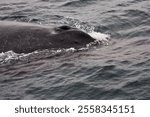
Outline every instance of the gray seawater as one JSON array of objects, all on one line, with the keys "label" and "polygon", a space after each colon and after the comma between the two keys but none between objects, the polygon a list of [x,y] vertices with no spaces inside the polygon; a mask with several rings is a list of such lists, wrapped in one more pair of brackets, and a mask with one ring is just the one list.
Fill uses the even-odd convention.
[{"label": "gray seawater", "polygon": [[89,30],[93,30],[97,32],[107,33],[111,35],[111,38],[108,46],[102,46],[84,51],[64,53],[63,54],[42,58],[42,56],[48,56],[43,54],[37,59],[34,55],[31,59],[27,57],[24,61],[20,61],[0,64],[0,99],[112,99],[150,99],[150,0],[0,0],[0,20],[28,22],[36,23],[44,25],[54,24],[55,25],[60,25],[67,24],[71,26],[77,26],[82,29]]}]

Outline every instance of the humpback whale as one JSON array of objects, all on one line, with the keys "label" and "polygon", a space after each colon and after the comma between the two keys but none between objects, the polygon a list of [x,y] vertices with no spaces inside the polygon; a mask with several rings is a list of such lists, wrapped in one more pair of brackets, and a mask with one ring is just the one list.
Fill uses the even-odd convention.
[{"label": "humpback whale", "polygon": [[17,22],[9,21],[0,21],[0,53],[2,52],[6,52],[10,50],[14,51],[16,53],[29,53],[37,50],[50,49],[65,49],[73,47],[73,48],[77,49],[87,46],[85,45],[89,43],[94,41],[96,40],[86,33],[76,28],[75,28],[68,26],[63,26],[53,27],[40,25],[36,24],[28,23]]}]

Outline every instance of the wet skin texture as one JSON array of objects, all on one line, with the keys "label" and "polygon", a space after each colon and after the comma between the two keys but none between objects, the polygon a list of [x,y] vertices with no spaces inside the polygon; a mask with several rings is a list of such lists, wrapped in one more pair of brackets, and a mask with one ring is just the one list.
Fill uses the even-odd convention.
[{"label": "wet skin texture", "polygon": [[77,49],[84,47],[89,43],[95,41],[93,40],[96,40],[86,33],[76,28],[74,28],[67,26],[53,27],[51,28],[47,26],[38,25],[29,23],[10,22],[4,21],[0,21],[0,53],[2,52],[6,52],[10,50],[12,50],[17,53],[28,53],[32,52],[36,50],[51,49],[65,49],[73,47]]}]

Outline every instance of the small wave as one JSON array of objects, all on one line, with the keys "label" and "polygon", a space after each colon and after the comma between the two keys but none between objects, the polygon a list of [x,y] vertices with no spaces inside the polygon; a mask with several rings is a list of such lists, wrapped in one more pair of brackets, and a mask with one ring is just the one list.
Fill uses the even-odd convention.
[{"label": "small wave", "polygon": [[18,54],[17,54],[12,51],[7,51],[9,52],[2,53],[4,52],[0,53],[0,62],[2,63],[12,59],[17,59],[18,58]]},{"label": "small wave", "polygon": [[4,52],[0,53],[0,64],[5,64],[9,63],[8,64],[19,62],[27,62],[34,61],[35,59],[37,60],[43,58],[48,58],[63,54],[64,53],[74,52],[76,50],[73,48],[68,48],[70,49],[66,49],[50,50],[46,49],[41,51],[35,51],[31,53],[25,54],[24,53],[18,54],[12,51],[13,50],[6,52]]},{"label": "small wave", "polygon": [[11,63],[15,61],[17,61],[23,57],[27,56],[30,54],[25,54],[21,53],[23,54],[18,54],[14,52],[11,50],[9,51],[0,53],[0,62],[1,64],[6,63]]},{"label": "small wave", "polygon": [[72,1],[69,1],[63,4],[62,6],[67,7],[84,7],[88,5],[90,5],[94,2],[91,0],[76,0]]}]

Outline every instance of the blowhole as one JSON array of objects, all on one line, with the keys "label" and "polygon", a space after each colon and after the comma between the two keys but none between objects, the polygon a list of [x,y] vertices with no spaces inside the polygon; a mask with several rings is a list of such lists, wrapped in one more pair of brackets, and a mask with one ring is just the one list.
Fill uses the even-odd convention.
[{"label": "blowhole", "polygon": [[68,30],[72,28],[71,27],[66,25],[64,25],[57,28],[64,30]]}]

